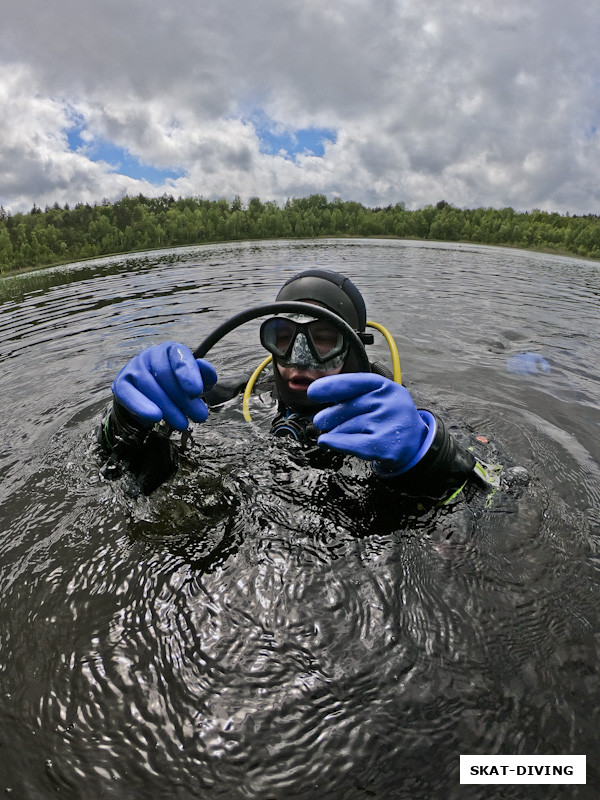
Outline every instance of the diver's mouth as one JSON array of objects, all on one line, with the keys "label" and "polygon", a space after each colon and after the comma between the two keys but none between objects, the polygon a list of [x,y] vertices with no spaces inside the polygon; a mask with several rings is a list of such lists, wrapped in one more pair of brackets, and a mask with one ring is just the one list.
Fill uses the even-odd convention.
[{"label": "diver's mouth", "polygon": [[303,375],[295,375],[288,380],[288,385],[291,390],[295,391],[299,391],[306,392],[307,388],[314,380],[312,377]]}]

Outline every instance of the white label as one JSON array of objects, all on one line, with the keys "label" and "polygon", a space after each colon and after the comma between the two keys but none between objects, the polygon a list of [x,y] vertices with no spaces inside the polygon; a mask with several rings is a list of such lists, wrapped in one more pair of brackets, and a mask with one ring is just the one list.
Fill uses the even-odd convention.
[{"label": "white label", "polygon": [[460,784],[586,784],[586,755],[562,756],[542,756],[536,755],[500,756],[460,755]]}]

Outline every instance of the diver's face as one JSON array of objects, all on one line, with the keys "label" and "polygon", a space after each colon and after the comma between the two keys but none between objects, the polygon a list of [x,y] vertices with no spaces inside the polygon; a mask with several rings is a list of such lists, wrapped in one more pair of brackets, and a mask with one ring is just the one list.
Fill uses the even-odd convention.
[{"label": "diver's face", "polygon": [[283,366],[277,360],[277,367],[282,379],[286,382],[289,389],[294,392],[306,393],[308,387],[314,380],[331,375],[339,374],[343,368],[343,364],[330,370],[310,370],[292,366],[287,367]]},{"label": "diver's face", "polygon": [[[277,368],[282,378],[287,384],[288,389],[294,392],[306,394],[307,388],[311,383],[319,378],[341,373],[343,368],[343,364],[330,369],[311,369],[298,366],[286,366],[282,365],[279,359],[276,358]],[[306,302],[316,306],[325,307],[321,302],[310,300],[303,300]],[[326,336],[326,330],[321,335]],[[324,340],[324,347],[328,343]]]}]

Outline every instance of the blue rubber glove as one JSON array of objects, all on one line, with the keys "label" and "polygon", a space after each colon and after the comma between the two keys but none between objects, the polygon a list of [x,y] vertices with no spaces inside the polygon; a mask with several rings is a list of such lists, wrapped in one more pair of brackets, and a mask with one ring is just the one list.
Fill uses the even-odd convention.
[{"label": "blue rubber glove", "polygon": [[207,361],[195,358],[187,346],[174,342],[166,342],[147,349],[136,356],[120,371],[112,385],[112,390],[117,400],[144,423],[150,426],[163,419],[174,429],[184,432],[188,427],[188,418],[196,422],[204,422],[208,415],[208,408],[200,396],[217,382],[217,376],[214,367]]},{"label": "blue rubber glove", "polygon": [[316,427],[328,432],[319,436],[318,443],[374,462],[374,466],[379,473],[391,476],[402,474],[416,464],[428,450],[435,433],[435,422],[431,413],[418,411],[407,389],[385,377],[372,373],[350,373],[324,377],[316,380],[308,386],[307,395],[313,402],[333,404],[328,408],[318,412],[312,421]]},{"label": "blue rubber glove", "polygon": [[547,360],[537,353],[529,352],[523,352],[507,359],[506,364],[508,371],[519,374],[536,374],[540,372],[548,373],[552,370]]}]

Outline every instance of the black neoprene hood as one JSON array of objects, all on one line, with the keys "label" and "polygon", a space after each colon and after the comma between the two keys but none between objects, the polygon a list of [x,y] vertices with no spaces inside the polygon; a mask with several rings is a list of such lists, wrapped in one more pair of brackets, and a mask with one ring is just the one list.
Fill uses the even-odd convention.
[{"label": "black neoprene hood", "polygon": [[317,269],[309,269],[290,279],[285,283],[277,296],[276,301],[314,301],[322,304],[342,318],[357,332],[364,332],[366,324],[366,309],[363,297],[357,287],[345,276],[333,271]]}]

